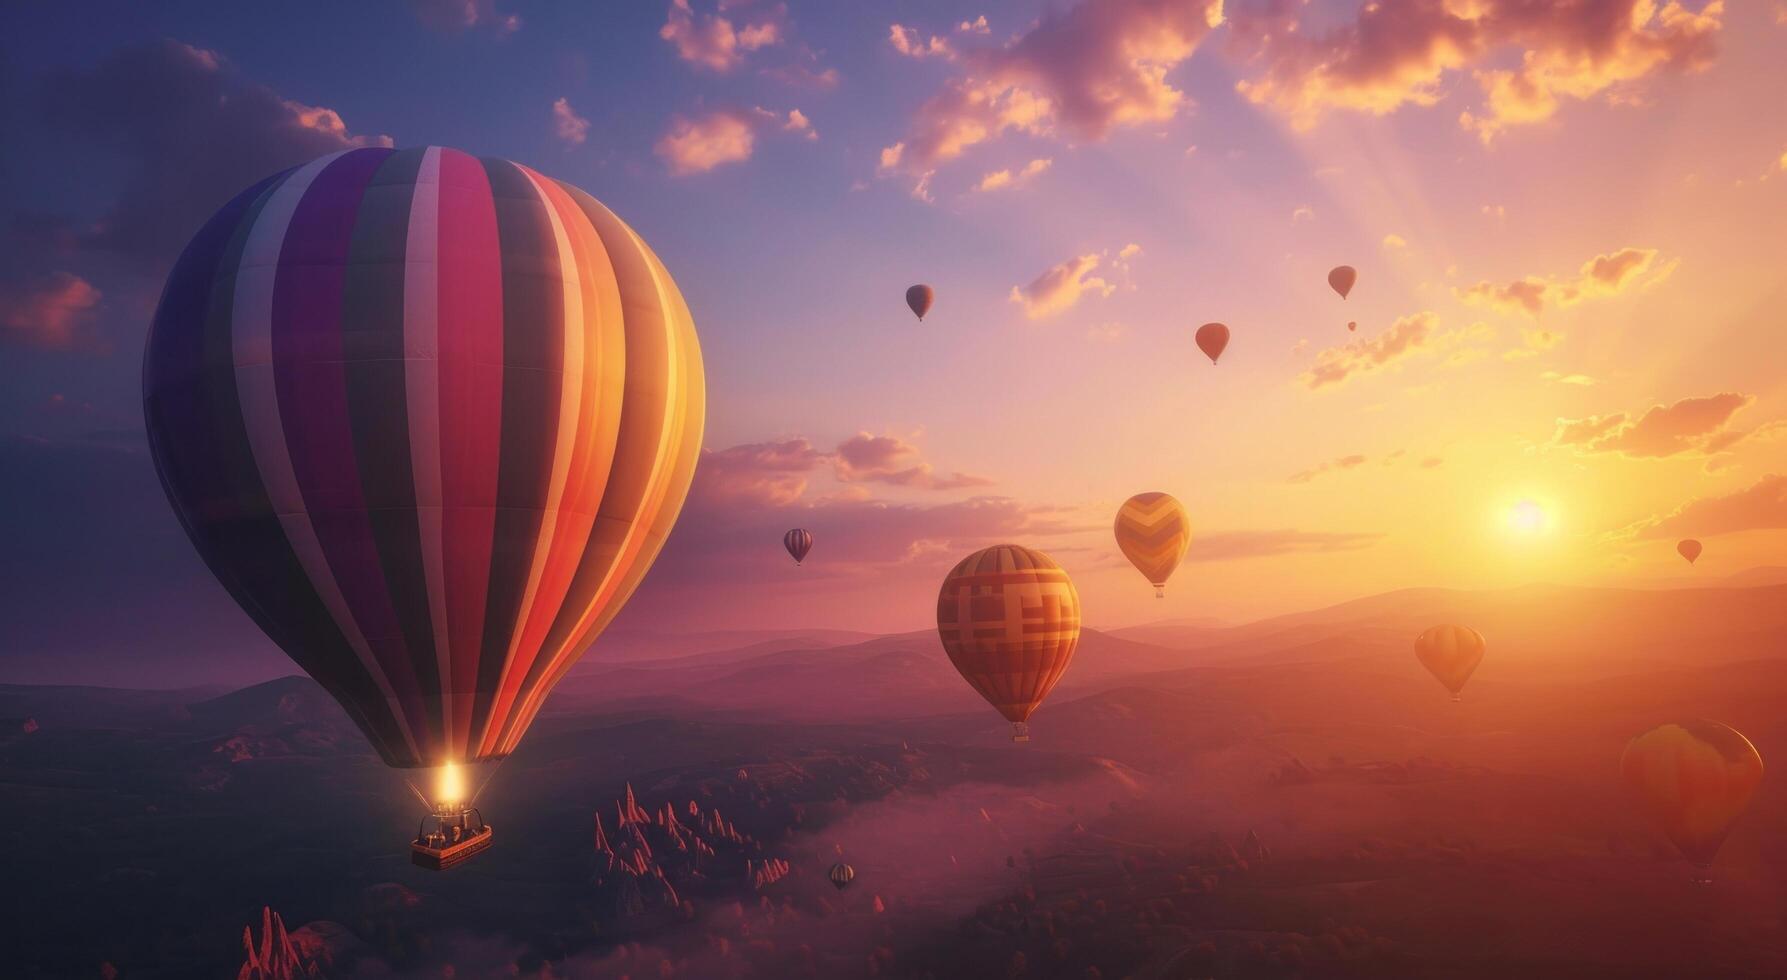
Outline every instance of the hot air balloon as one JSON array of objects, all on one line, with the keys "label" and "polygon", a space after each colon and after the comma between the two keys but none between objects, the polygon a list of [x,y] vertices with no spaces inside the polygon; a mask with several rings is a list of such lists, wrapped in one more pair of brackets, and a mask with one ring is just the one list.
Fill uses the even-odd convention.
[{"label": "hot air balloon", "polygon": [[1705,875],[1737,816],[1745,809],[1763,774],[1762,759],[1746,737],[1726,725],[1704,719],[1662,725],[1633,738],[1623,753],[1620,766],[1625,783],[1639,798],[1681,853],[1699,869],[1698,881],[1706,882]]},{"label": "hot air balloon", "polygon": [[1352,266],[1340,265],[1329,271],[1327,279],[1331,287],[1340,295],[1343,300],[1347,298],[1357,279],[1357,272]]},{"label": "hot air balloon", "polygon": [[1681,556],[1688,561],[1691,565],[1695,563],[1702,552],[1703,547],[1700,541],[1693,539],[1685,539],[1679,542],[1676,549]]},{"label": "hot air balloon", "polygon": [[1046,554],[1020,546],[1007,544],[983,549],[960,561],[943,580],[938,601],[938,631],[944,648],[960,674],[1013,725],[1013,742],[1028,741],[1027,721],[1068,668],[1079,640],[1080,612],[1078,596],[1068,575]]},{"label": "hot air balloon", "polygon": [[917,284],[906,289],[905,297],[907,305],[921,322],[926,314],[930,309],[934,300],[934,291],[929,285]]},{"label": "hot air balloon", "polygon": [[786,532],[783,538],[784,547],[799,565],[812,547],[813,537],[807,529],[797,528]]},{"label": "hot air balloon", "polygon": [[1144,492],[1131,497],[1120,508],[1114,521],[1114,533],[1119,547],[1127,558],[1154,586],[1158,597],[1164,597],[1164,585],[1183,560],[1191,540],[1191,529],[1188,515],[1181,503],[1172,496],[1162,492]]},{"label": "hot air balloon", "polygon": [[851,865],[842,862],[833,864],[827,876],[836,889],[841,891],[851,884],[855,876],[855,871]]},{"label": "hot air balloon", "polygon": [[1414,640],[1417,659],[1453,694],[1452,701],[1461,701],[1461,690],[1483,658],[1485,647],[1484,638],[1476,630],[1456,625],[1437,625],[1423,632]]},{"label": "hot air balloon", "polygon": [[1196,331],[1195,341],[1200,350],[1208,356],[1214,366],[1230,340],[1230,329],[1222,323],[1213,322],[1204,324]]},{"label": "hot air balloon", "polygon": [[1356,332],[1357,326],[1356,321],[1349,321],[1347,325],[1347,329],[1351,332]]},{"label": "hot air balloon", "polygon": [[704,421],[704,371],[693,320],[670,274],[634,231],[586,192],[513,163],[430,146],[422,149],[352,148],[267,178],[231,200],[194,237],[170,273],[147,343],[143,374],[145,416],[152,456],[174,511],[210,570],[263,631],[340,703],[390,767],[443,767],[432,805],[438,830],[416,835],[412,858],[439,868],[489,844],[489,831],[457,781],[459,765],[493,762],[512,753],[554,686],[615,616],[652,564],[682,507],[697,460]]}]

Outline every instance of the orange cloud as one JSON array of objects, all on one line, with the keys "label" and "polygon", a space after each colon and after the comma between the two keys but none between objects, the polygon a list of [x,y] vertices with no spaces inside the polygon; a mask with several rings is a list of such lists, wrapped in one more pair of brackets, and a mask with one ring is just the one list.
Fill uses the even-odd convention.
[{"label": "orange cloud", "polygon": [[1048,170],[1052,164],[1052,159],[1040,158],[1032,160],[1015,174],[1009,169],[1003,169],[986,174],[975,189],[980,192],[1016,187]]},{"label": "orange cloud", "polygon": [[1099,267],[1100,255],[1086,254],[1065,261],[1049,268],[1025,286],[1013,286],[1008,298],[1023,307],[1026,318],[1039,319],[1058,314],[1074,306],[1085,292],[1095,292],[1102,296],[1109,296],[1116,288],[1109,282],[1091,274]]},{"label": "orange cloud", "polygon": [[68,350],[83,346],[81,332],[101,298],[101,292],[83,278],[65,272],[53,274],[48,280],[22,286],[0,286],[0,344],[51,350]]},{"label": "orange cloud", "polygon": [[[720,73],[730,72],[742,62],[745,53],[778,43],[781,39],[781,27],[773,15],[739,27],[732,20],[718,12],[696,14],[688,0],[672,0],[666,22],[660,30],[660,37],[673,45],[682,61]],[[726,9],[728,4],[721,2],[720,10]]]},{"label": "orange cloud", "polygon": [[1265,66],[1263,74],[1236,86],[1248,100],[1278,108],[1299,128],[1308,128],[1331,109],[1386,115],[1406,105],[1431,106],[1445,97],[1444,82],[1452,75],[1518,52],[1518,68],[1480,67],[1473,72],[1483,100],[1479,110],[1462,112],[1459,123],[1487,142],[1510,127],[1540,122],[1557,113],[1563,99],[1629,100],[1631,86],[1660,71],[1697,71],[1710,64],[1723,13],[1723,0],[1709,0],[1694,11],[1678,0],[1603,0],[1549,3],[1526,0],[1380,0],[1362,5],[1355,19],[1321,31],[1303,21],[1324,12],[1315,6],[1269,3],[1235,12],[1232,18],[1235,49]]},{"label": "orange cloud", "polygon": [[1575,277],[1543,277],[1531,275],[1503,284],[1481,281],[1465,289],[1454,289],[1454,294],[1464,302],[1512,313],[1522,312],[1535,317],[1549,307],[1569,307],[1590,299],[1614,296],[1629,288],[1648,288],[1666,279],[1679,264],[1678,260],[1658,262],[1659,250],[1631,247],[1626,247],[1609,254],[1599,255],[1583,263]]},{"label": "orange cloud", "polygon": [[782,507],[791,505],[801,498],[808,484],[806,475],[828,458],[803,437],[776,442],[744,444],[721,450],[704,450],[691,493],[693,498],[710,503]]},{"label": "orange cloud", "polygon": [[1787,475],[1769,474],[1747,488],[1725,495],[1692,499],[1665,515],[1656,515],[1634,523],[1614,533],[1615,538],[1663,539],[1689,536],[1702,537],[1753,530],[1787,529]]},{"label": "orange cloud", "polygon": [[667,163],[672,174],[680,176],[705,172],[726,164],[747,161],[754,151],[755,135],[753,119],[738,110],[720,109],[694,119],[680,116],[673,117],[670,128],[654,146],[654,152]]},{"label": "orange cloud", "polygon": [[571,145],[579,145],[586,141],[590,125],[589,120],[578,115],[572,108],[566,98],[562,97],[554,101],[552,108],[555,132],[560,139]]},{"label": "orange cloud", "polygon": [[1059,125],[1078,138],[1095,142],[1117,127],[1169,120],[1189,100],[1165,81],[1166,73],[1190,57],[1202,39],[1222,20],[1222,0],[1086,0],[1062,13],[1046,13],[1034,28],[1007,46],[963,58],[966,70],[920,107],[896,157],[910,173],[923,173],[954,159],[973,146],[1014,131],[1047,136]]},{"label": "orange cloud", "polygon": [[1288,478],[1288,482],[1295,483],[1306,483],[1318,476],[1331,471],[1342,471],[1355,468],[1367,462],[1367,456],[1360,454],[1353,454],[1322,463],[1315,467],[1295,473]]},{"label": "orange cloud", "polygon": [[1558,419],[1552,445],[1572,448],[1582,454],[1614,453],[1631,458],[1663,458],[1684,453],[1707,454],[1723,451],[1749,434],[1727,428],[1734,415],[1755,401],[1754,397],[1729,391],[1709,396],[1685,398],[1668,405],[1654,405],[1636,418],[1623,412],[1577,419]]}]

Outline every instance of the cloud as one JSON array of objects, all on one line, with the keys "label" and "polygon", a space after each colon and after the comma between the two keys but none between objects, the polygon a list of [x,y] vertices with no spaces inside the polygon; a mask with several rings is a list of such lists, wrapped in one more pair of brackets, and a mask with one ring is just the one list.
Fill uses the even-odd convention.
[{"label": "cloud", "polygon": [[1094,253],[1072,258],[1049,268],[1025,286],[1013,286],[1008,298],[1022,307],[1027,318],[1040,319],[1058,314],[1072,308],[1086,292],[1095,292],[1101,296],[1109,296],[1116,288],[1109,282],[1092,274],[1099,266],[1101,257]]},{"label": "cloud", "polygon": [[114,152],[123,177],[121,191],[95,224],[78,232],[81,246],[119,252],[147,268],[160,270],[183,246],[202,221],[234,193],[269,175],[336,150],[369,144],[390,145],[389,137],[354,135],[336,111],[291,100],[266,87],[240,78],[218,54],[167,39],[118,49],[91,69],[52,71],[45,80],[42,110],[48,126]]},{"label": "cloud", "polygon": [[1223,561],[1297,553],[1322,553],[1358,550],[1369,547],[1385,537],[1383,533],[1357,532],[1316,532],[1286,529],[1225,532],[1203,536],[1188,555],[1188,560],[1200,562]]},{"label": "cloud", "polygon": [[1360,453],[1336,458],[1322,463],[1315,467],[1297,472],[1288,478],[1289,483],[1306,483],[1325,473],[1342,471],[1355,468],[1367,462],[1367,457]]},{"label": "cloud", "polygon": [[953,59],[956,54],[946,38],[934,35],[925,40],[916,29],[910,28],[895,23],[890,26],[890,45],[902,56],[916,59],[935,58]]},{"label": "cloud", "polygon": [[[1697,71],[1710,64],[1723,13],[1722,0],[1703,2],[1696,11],[1678,0],[1581,0],[1553,3],[1530,0],[1380,0],[1361,5],[1355,18],[1323,29],[1311,22],[1328,8],[1275,2],[1255,4],[1231,13],[1231,46],[1263,71],[1236,84],[1238,91],[1252,102],[1277,108],[1298,128],[1308,128],[1333,109],[1386,115],[1406,105],[1432,106],[1446,96],[1445,81],[1470,69],[1482,99],[1478,109],[1461,113],[1460,124],[1487,143],[1508,128],[1542,122],[1556,113],[1564,99],[1630,102],[1639,82],[1662,71]],[[1518,54],[1518,67],[1496,67]]]},{"label": "cloud", "polygon": [[1382,244],[1384,248],[1392,250],[1405,250],[1408,246],[1408,242],[1402,236],[1392,233],[1385,235],[1382,240]]},{"label": "cloud", "polygon": [[712,505],[743,505],[759,507],[783,507],[793,505],[804,493],[808,484],[807,474],[822,464],[828,457],[803,437],[789,440],[738,445],[722,450],[703,450],[690,498]]},{"label": "cloud", "polygon": [[923,173],[955,159],[971,147],[1014,131],[1043,136],[1053,135],[1058,127],[1078,140],[1100,141],[1114,128],[1171,120],[1189,100],[1165,81],[1168,72],[1190,57],[1200,42],[1222,19],[1222,0],[1085,0],[1063,12],[1047,11],[1033,28],[1006,46],[962,56],[963,73],[952,79],[918,109],[903,143],[903,165],[911,174]]},{"label": "cloud", "polygon": [[1440,334],[1438,316],[1430,310],[1401,317],[1380,334],[1319,351],[1313,366],[1297,379],[1308,389],[1315,390],[1342,383],[1351,376],[1371,373],[1391,367],[1408,358],[1424,352],[1436,353],[1469,341],[1486,339],[1492,332],[1482,323]]},{"label": "cloud", "polygon": [[974,189],[979,192],[1017,187],[1048,170],[1052,164],[1052,158],[1039,158],[1032,160],[1014,174],[1011,169],[1003,169],[986,174]]},{"label": "cloud", "polygon": [[1658,249],[1626,247],[1609,254],[1598,255],[1582,264],[1575,277],[1543,277],[1531,275],[1503,284],[1481,281],[1466,289],[1454,289],[1454,294],[1465,302],[1506,312],[1537,316],[1549,307],[1569,307],[1590,299],[1614,296],[1629,288],[1644,289],[1661,282],[1673,272],[1680,260],[1660,262]]},{"label": "cloud", "polygon": [[560,97],[552,103],[552,110],[555,132],[559,139],[573,146],[582,144],[586,141],[591,122],[586,118],[579,116],[572,108],[566,98]]},{"label": "cloud", "polygon": [[56,273],[35,282],[10,285],[0,281],[0,345],[64,351],[99,345],[84,333],[101,298],[101,292],[83,278],[65,272]]},{"label": "cloud", "polygon": [[1659,539],[1689,536],[1704,537],[1745,531],[1787,529],[1787,475],[1769,474],[1746,488],[1726,495],[1698,498],[1688,501],[1667,514],[1653,516],[1634,523],[1614,533],[1615,538]]},{"label": "cloud", "polygon": [[1541,372],[1540,379],[1553,381],[1560,384],[1585,387],[1598,384],[1598,380],[1589,375],[1577,373],[1565,374],[1554,371]]},{"label": "cloud", "polygon": [[746,53],[775,44],[782,40],[782,28],[779,19],[780,6],[765,12],[760,18],[740,26],[722,13],[732,5],[721,1],[715,13],[696,13],[688,0],[672,0],[665,23],[658,35],[673,46],[682,61],[719,73],[730,72],[741,64]]},{"label": "cloud", "polygon": [[1443,464],[1443,459],[1436,457],[1428,457],[1421,460],[1419,465],[1425,469],[1435,468]]},{"label": "cloud", "polygon": [[747,161],[754,151],[755,139],[754,121],[749,114],[736,110],[718,109],[696,118],[674,116],[670,127],[654,146],[654,152],[666,162],[672,175],[682,176],[705,172],[726,164]]},{"label": "cloud", "polygon": [[1669,405],[1657,404],[1634,418],[1623,412],[1577,419],[1558,418],[1552,446],[1573,448],[1580,454],[1614,453],[1630,458],[1663,458],[1685,453],[1705,455],[1727,449],[1750,433],[1727,428],[1735,414],[1755,402],[1754,396],[1724,391],[1714,395],[1684,398]]},{"label": "cloud", "polygon": [[1315,213],[1312,208],[1306,205],[1295,207],[1291,215],[1293,223],[1304,221],[1313,221],[1315,218]]},{"label": "cloud", "polygon": [[410,7],[420,21],[429,28],[448,33],[455,33],[473,29],[489,30],[501,35],[513,34],[521,27],[521,17],[513,14],[502,14],[496,10],[494,0],[410,0]]},{"label": "cloud", "polygon": [[931,465],[922,459],[917,448],[894,436],[876,436],[866,432],[860,432],[837,446],[833,459],[836,478],[843,482],[875,482],[937,490],[943,490],[992,485],[993,480],[957,472],[948,477],[935,477]]}]

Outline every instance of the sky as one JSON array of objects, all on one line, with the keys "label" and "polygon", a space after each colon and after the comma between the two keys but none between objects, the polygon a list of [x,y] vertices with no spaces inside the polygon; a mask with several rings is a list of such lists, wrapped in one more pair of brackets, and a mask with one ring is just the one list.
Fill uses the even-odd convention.
[{"label": "sky", "polygon": [[[1171,619],[1238,622],[1404,587],[1502,588],[1529,582],[1648,587],[1688,585],[1787,560],[1787,349],[1782,251],[1787,210],[1787,3],[1459,0],[848,4],[743,0],[557,4],[555,2],[11,4],[0,15],[0,470],[0,680],[164,686],[251,681],[291,669],[212,581],[168,510],[143,441],[141,349],[163,277],[185,241],[221,203],[263,176],[348,145],[444,145],[518,161],[592,192],[657,250],[691,305],[705,354],[709,405],[703,460],[677,532],[615,629],[928,628],[942,574],[969,551],[1008,540],[1046,551],[1070,571],[1095,628]],[[1174,493],[1190,512],[1195,538],[1163,601],[1115,550],[1110,522],[1124,498],[1149,489]],[[1205,321],[1226,322],[1234,338],[1215,366],[1191,338]],[[811,529],[813,557],[796,569],[779,547],[783,530]],[[902,303],[912,282],[934,286],[937,305],[921,324]],[[1342,262],[1359,271],[1344,301],[1325,279]],[[1707,543],[1691,569],[1673,550],[1688,535]]]}]

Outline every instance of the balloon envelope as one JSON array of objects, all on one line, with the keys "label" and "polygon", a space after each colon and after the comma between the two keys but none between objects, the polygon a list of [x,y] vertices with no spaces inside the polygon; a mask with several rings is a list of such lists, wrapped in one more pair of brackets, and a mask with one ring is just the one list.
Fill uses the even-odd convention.
[{"label": "balloon envelope", "polygon": [[1215,364],[1229,342],[1230,336],[1230,329],[1222,323],[1213,322],[1204,324],[1196,331],[1195,342],[1202,352]]},{"label": "balloon envelope", "polygon": [[921,322],[932,305],[934,300],[934,292],[930,286],[922,284],[917,284],[908,288],[905,295],[907,305]]},{"label": "balloon envelope", "polygon": [[829,871],[828,878],[837,890],[842,890],[854,880],[855,874],[853,867],[844,863],[835,863]]},{"label": "balloon envelope", "polygon": [[1357,325],[1355,321],[1349,321],[1347,325],[1349,332],[1356,332]]},{"label": "balloon envelope", "polygon": [[795,528],[785,533],[783,540],[785,548],[799,565],[812,547],[813,538],[810,532],[801,528]]},{"label": "balloon envelope", "polygon": [[1164,585],[1184,558],[1191,540],[1191,528],[1188,514],[1182,504],[1171,495],[1161,492],[1144,492],[1131,497],[1120,508],[1114,521],[1114,534],[1120,549],[1128,559],[1155,587],[1158,595],[1163,595]]},{"label": "balloon envelope", "polygon": [[940,639],[952,662],[965,679],[1010,722],[1024,723],[1052,690],[1071,662],[1080,634],[1079,596],[1066,572],[1045,553],[1008,543],[984,549],[965,558],[946,575],[939,594],[937,620]]},{"label": "balloon envelope", "polygon": [[1352,266],[1343,265],[1333,268],[1328,275],[1328,283],[1343,299],[1347,298],[1356,281],[1357,275],[1356,271]]},{"label": "balloon envelope", "polygon": [[1677,544],[1677,552],[1692,565],[1702,553],[1703,547],[1700,541],[1693,539],[1684,539]]},{"label": "balloon envelope", "polygon": [[587,193],[513,163],[435,147],[351,149],[271,177],[240,194],[202,227],[171,270],[144,353],[144,408],[152,455],[173,508],[206,564],[263,631],[340,702],[389,765],[414,767],[499,759],[514,749],[548,693],[625,603],[657,555],[684,502],[698,456],[704,418],[704,374],[694,324],[671,276],[639,236]]},{"label": "balloon envelope", "polygon": [[1633,738],[1623,753],[1620,765],[1623,779],[1685,857],[1701,867],[1709,865],[1725,839],[1735,818],[1745,809],[1763,774],[1762,759],[1747,738],[1728,726],[1704,719],[1662,725]]},{"label": "balloon envelope", "polygon": [[1415,640],[1415,650],[1418,659],[1457,699],[1463,687],[1482,660],[1486,646],[1483,636],[1473,629],[1455,625],[1437,625],[1423,632]]}]

